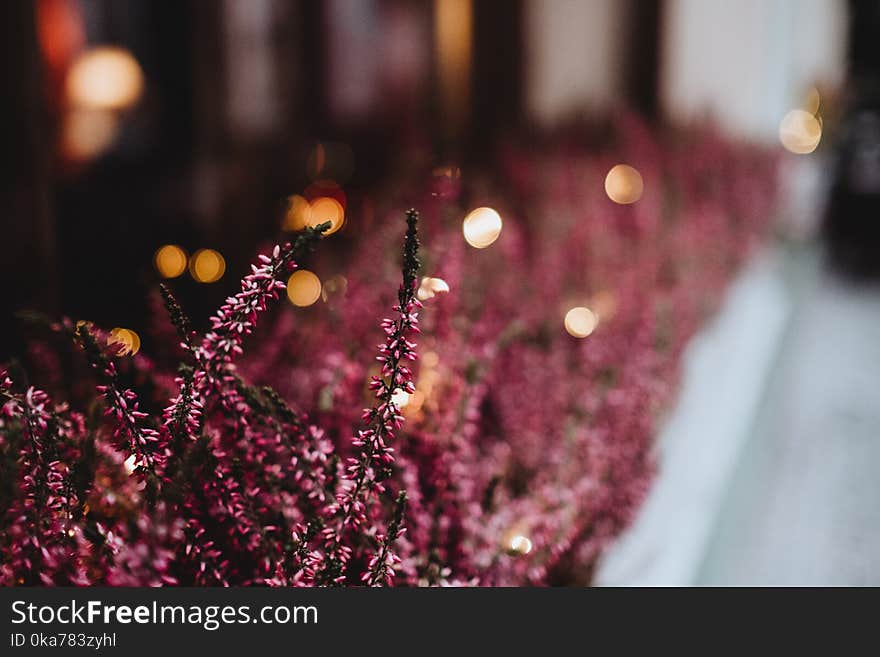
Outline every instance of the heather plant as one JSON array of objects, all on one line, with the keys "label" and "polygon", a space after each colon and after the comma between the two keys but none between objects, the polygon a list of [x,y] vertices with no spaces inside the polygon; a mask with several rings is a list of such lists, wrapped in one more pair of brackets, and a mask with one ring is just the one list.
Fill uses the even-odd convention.
[{"label": "heather plant", "polygon": [[[407,533],[399,539],[400,580],[413,585],[469,583],[500,585],[588,583],[597,558],[633,517],[651,482],[653,438],[674,398],[681,356],[690,338],[719,301],[722,289],[750,251],[765,239],[774,204],[775,157],[761,149],[727,141],[710,129],[683,131],[664,144],[639,123],[626,118],[613,145],[605,150],[522,150],[512,146],[499,157],[494,191],[484,180],[451,178],[446,169],[417,196],[423,210],[422,231],[430,248],[424,256],[424,275],[444,280],[447,291],[436,291],[426,280],[422,296],[432,295],[430,311],[421,324],[421,353],[409,393],[398,397],[407,422],[398,440],[395,485],[407,492]],[[241,365],[246,374],[311,407],[334,442],[341,442],[364,394],[362,381],[372,373],[366,360],[352,356],[369,348],[373,336],[363,318],[384,301],[391,270],[377,254],[394,241],[395,223],[380,220],[364,236],[347,267],[329,272],[346,278],[344,289],[312,311],[308,326],[294,325],[295,313],[281,314]],[[487,249],[473,249],[461,237],[461,220],[470,207],[493,204],[505,218],[501,238]],[[635,164],[646,181],[643,197],[632,205],[617,205],[607,198],[602,182],[607,171],[620,160]],[[580,340],[566,333],[562,319],[572,306],[591,307],[600,322],[592,334]]]},{"label": "heather plant", "polygon": [[392,398],[397,389],[412,389],[410,363],[415,360],[418,300],[414,298],[418,262],[417,213],[409,211],[401,282],[394,318],[381,322],[387,339],[381,347],[382,373],[371,380],[377,403],[363,413],[363,427],[352,440],[344,462],[321,430],[270,388],[249,386],[236,372],[234,360],[243,353],[242,342],[286,285],[280,279],[289,275],[329,227],[329,223],[303,230],[294,241],[264,254],[243,279],[240,293],[228,299],[211,319],[211,329],[199,337],[169,288],[160,289],[186,359],[172,382],[176,392],[161,412],[144,412],[136,392],[123,382],[117,362],[127,359],[152,377],[144,357],[127,358],[126,349],[89,323],[64,321],[51,327],[57,333],[74,339],[97,376],[96,397],[104,413],[90,418],[51,401],[48,394],[3,371],[0,386],[3,401],[0,431],[3,482],[15,482],[3,488],[0,577],[1,584],[218,585],[291,585],[392,584],[399,559],[394,545],[404,531],[405,493],[386,494],[384,482],[395,461],[391,443],[403,420]]},{"label": "heather plant", "polygon": [[[23,369],[12,363],[0,380],[0,584],[218,585],[542,585],[588,583],[600,553],[631,520],[651,482],[653,438],[672,402],[683,350],[748,252],[765,237],[774,199],[775,158],[760,149],[728,142],[710,129],[683,131],[663,143],[640,122],[624,117],[605,148],[507,149],[498,156],[492,180],[442,167],[426,185],[415,182],[408,196],[423,212],[406,212],[402,269],[387,249],[401,240],[395,195],[364,230],[343,266],[316,247],[328,225],[306,229],[261,257],[200,336],[168,286],[156,297],[170,321],[156,323],[157,358],[133,355],[93,325],[65,320],[50,324],[46,340],[35,340],[25,360],[45,374],[45,392],[29,384]],[[289,276],[309,256],[325,277],[323,301],[308,309],[269,311]],[[501,237],[488,248],[476,250],[462,240],[461,219],[469,208],[493,204],[505,218]],[[603,175],[618,161],[631,162],[645,178],[644,195],[632,205],[616,205],[603,193]],[[588,306],[599,320],[592,334],[580,339],[566,333],[562,317],[571,306]],[[375,312],[384,306],[393,312],[376,326]],[[431,248],[419,253],[419,237]]]}]

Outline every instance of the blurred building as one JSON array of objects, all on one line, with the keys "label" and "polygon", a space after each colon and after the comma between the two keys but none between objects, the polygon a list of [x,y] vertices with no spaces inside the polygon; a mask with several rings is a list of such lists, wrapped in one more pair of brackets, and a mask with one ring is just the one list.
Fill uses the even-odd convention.
[{"label": "blurred building", "polygon": [[[332,143],[348,164],[335,171],[355,217],[378,184],[404,170],[427,170],[439,164],[487,163],[496,145],[513,135],[535,137],[563,122],[628,108],[657,120],[686,121],[712,116],[727,130],[751,139],[774,140],[781,115],[799,103],[810,88],[837,89],[846,75],[846,3],[833,0],[745,0],[733,4],[717,0],[327,0],[183,1],[163,4],[144,0],[39,0],[4,6],[10,67],[8,131],[13,174],[3,184],[4,277],[18,281],[2,323],[4,356],[14,351],[14,311],[25,306],[92,319],[104,325],[143,325],[148,317],[143,298],[153,286],[152,255],[159,245],[178,242],[190,252],[207,246],[222,251],[230,272],[242,271],[258,243],[277,232],[287,196],[305,191],[319,176],[313,167],[316,143]],[[197,313],[211,307],[235,285],[224,279],[213,286],[192,285],[182,292]],[[86,59],[104,45],[117,48],[112,57]]]}]

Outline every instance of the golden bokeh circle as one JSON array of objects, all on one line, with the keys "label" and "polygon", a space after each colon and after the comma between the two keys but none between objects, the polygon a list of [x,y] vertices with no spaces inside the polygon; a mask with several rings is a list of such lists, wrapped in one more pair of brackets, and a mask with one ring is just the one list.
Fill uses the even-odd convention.
[{"label": "golden bokeh circle", "polygon": [[321,295],[322,287],[320,280],[317,275],[310,271],[306,270],[296,270],[289,278],[287,284],[287,295],[291,303],[296,306],[303,307],[309,306],[315,303]]},{"label": "golden bokeh circle", "polygon": [[329,235],[335,233],[343,227],[345,219],[345,214],[343,206],[337,199],[328,196],[324,196],[314,199],[310,204],[310,209],[309,216],[307,221],[308,225],[313,227],[328,221],[332,224],[329,229],[322,234]]},{"label": "golden bokeh circle", "polygon": [[488,247],[498,239],[503,226],[502,218],[497,211],[489,207],[479,207],[467,214],[463,221],[463,234],[466,241],[470,246],[480,249]]},{"label": "golden bokeh circle", "polygon": [[141,67],[131,53],[122,48],[102,46],[91,49],[78,56],[71,67],[66,80],[66,93],[72,105],[94,109],[117,110],[128,108],[137,102],[143,93],[144,77]]},{"label": "golden bokeh circle", "polygon": [[567,332],[574,337],[579,338],[586,338],[594,331],[598,324],[598,317],[594,312],[585,307],[574,307],[567,312],[564,319],[564,325]]},{"label": "golden bokeh circle", "polygon": [[139,351],[141,344],[139,336],[136,332],[130,329],[120,327],[116,327],[110,331],[110,335],[108,339],[108,344],[120,344],[121,347],[117,355],[135,355]]},{"label": "golden bokeh circle", "polygon": [[617,204],[632,204],[639,200],[643,194],[644,184],[640,172],[632,166],[624,164],[617,164],[609,170],[605,180],[605,191],[609,198]]},{"label": "golden bokeh circle", "polygon": [[790,152],[797,154],[810,154],[817,148],[822,136],[822,125],[820,119],[806,110],[796,109],[787,113],[780,123],[779,130],[779,138],[784,148]]},{"label": "golden bokeh circle", "polygon": [[159,248],[154,255],[154,265],[159,274],[164,278],[175,278],[181,275],[186,271],[188,259],[186,252],[179,246],[172,244],[168,244]]},{"label": "golden bokeh circle", "polygon": [[225,272],[225,261],[222,255],[214,249],[200,249],[194,253],[190,259],[189,266],[190,272],[192,276],[197,282],[204,283],[213,283],[221,279]]}]

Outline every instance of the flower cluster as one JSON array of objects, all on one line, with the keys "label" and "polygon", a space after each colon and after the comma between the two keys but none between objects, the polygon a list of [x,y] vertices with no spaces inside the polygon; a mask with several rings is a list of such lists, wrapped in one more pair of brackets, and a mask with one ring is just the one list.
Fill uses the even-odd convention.
[{"label": "flower cluster", "polygon": [[150,477],[155,479],[157,472],[164,464],[168,452],[159,431],[143,424],[150,416],[139,409],[139,401],[135,392],[120,385],[115,363],[107,357],[86,322],[80,322],[76,328],[76,335],[80,342],[91,366],[97,371],[104,381],[96,390],[103,395],[105,403],[105,415],[112,420],[111,440],[118,451],[125,456],[130,468],[140,477]]},{"label": "flower cluster", "polygon": [[17,445],[17,495],[5,510],[9,535],[8,556],[0,566],[0,581],[21,584],[87,584],[83,570],[76,565],[77,535],[73,527],[71,512],[74,495],[69,462],[77,457],[75,446],[71,445],[69,439],[72,434],[82,430],[82,417],[68,412],[64,406],[53,407],[46,392],[28,385],[22,394],[15,394],[9,373],[4,371],[0,373],[0,395],[4,403],[0,412],[0,426],[3,430],[4,447]]},{"label": "flower cluster", "polygon": [[[275,247],[243,278],[240,293],[228,299],[211,319],[211,329],[200,339],[169,288],[160,289],[186,359],[171,382],[142,356],[130,357],[111,337],[84,322],[52,324],[55,333],[75,338],[99,382],[96,388],[104,407],[104,421],[91,426],[65,406],[52,406],[47,392],[17,385],[4,371],[0,385],[4,401],[0,426],[3,482],[10,476],[17,482],[2,493],[3,524],[0,533],[0,583],[6,584],[211,585],[251,584],[296,585],[358,583],[390,585],[398,559],[393,546],[403,532],[405,496],[385,497],[382,483],[394,461],[390,442],[402,419],[391,398],[394,387],[410,388],[411,372],[404,363],[415,359],[415,345],[407,338],[416,328],[417,213],[409,211],[397,319],[382,324],[393,327],[383,348],[387,362],[386,392],[364,416],[365,427],[351,445],[358,453],[346,468],[334,444],[304,415],[293,410],[273,388],[251,386],[237,373],[233,361],[243,353],[242,342],[254,330],[258,317],[285,287],[283,280],[312,249],[330,224],[307,228],[291,243]],[[149,413],[127,380],[144,379],[154,391],[175,389],[161,413]],[[59,366],[44,349],[36,351],[53,369]]]},{"label": "flower cluster", "polygon": [[[408,213],[403,262],[403,281],[398,294],[398,303],[394,307],[396,318],[381,321],[387,339],[379,347],[380,355],[375,358],[382,364],[381,374],[371,377],[369,388],[375,395],[377,403],[363,412],[362,419],[365,427],[352,442],[358,456],[348,458],[335,503],[329,507],[330,516],[322,533],[324,548],[310,553],[306,572],[312,584],[342,584],[345,580],[345,569],[352,554],[346,540],[348,535],[357,533],[372,519],[367,514],[378,506],[374,503],[385,490],[383,481],[389,478],[394,460],[392,442],[395,432],[401,428],[404,419],[395,401],[396,391],[414,393],[413,374],[408,363],[417,360],[416,344],[408,338],[419,331],[417,309],[423,305],[415,298],[415,277],[420,265],[418,260],[417,213],[412,209]],[[382,534],[375,530],[368,531],[380,546],[361,576],[361,580],[373,584],[392,582],[393,566],[400,561],[390,546],[405,531],[400,527],[405,503],[405,491],[398,496],[397,510],[387,532]]]},{"label": "flower cluster", "polygon": [[[394,470],[385,487],[407,490],[407,531],[398,541],[396,583],[505,585],[586,583],[601,552],[631,520],[653,479],[652,441],[674,397],[681,358],[688,341],[717,304],[728,281],[753,247],[764,242],[775,199],[775,157],[758,148],[729,142],[709,128],[680,132],[664,144],[638,122],[626,117],[604,147],[526,150],[512,147],[499,155],[494,189],[483,179],[452,178],[446,169],[423,191],[421,236],[431,247],[424,255],[423,295],[432,306],[420,324],[420,357],[413,369],[412,386],[396,394],[398,413],[408,421],[397,439]],[[309,326],[292,326],[292,314],[279,317],[241,363],[243,373],[307,407],[333,435],[355,424],[364,381],[374,373],[365,360],[350,357],[371,348],[372,338],[362,318],[385,300],[389,272],[375,257],[392,239],[394,225],[380,222],[364,236],[346,269],[334,271],[348,280],[345,291],[313,310]],[[493,205],[504,218],[498,242],[476,250],[462,240],[462,218],[476,205]],[[621,161],[632,163],[645,181],[643,197],[634,204],[620,206],[607,197],[603,183],[608,170]],[[578,339],[566,332],[564,317],[572,307],[588,307],[599,322],[590,336]]]},{"label": "flower cluster", "polygon": [[[566,149],[510,146],[498,155],[492,177],[461,175],[455,167],[439,168],[428,183],[412,187],[423,213],[406,212],[402,275],[395,256],[377,257],[399,241],[401,227],[394,197],[343,260],[318,251],[314,269],[343,284],[324,286],[324,301],[307,311],[266,312],[292,271],[310,254],[327,225],[307,229],[262,256],[199,336],[169,288],[159,290],[171,324],[158,329],[179,350],[157,350],[155,360],[125,353],[92,325],[61,321],[23,359],[31,373],[42,373],[39,390],[12,364],[0,380],[0,584],[387,586],[392,585],[543,585],[588,583],[601,550],[630,522],[652,478],[652,439],[673,399],[683,350],[752,246],[763,241],[774,198],[775,159],[763,150],[728,142],[710,129],[683,131],[664,143],[639,122],[624,116],[597,142],[577,147],[579,135],[565,135]],[[461,238],[461,219],[476,204],[492,204],[504,218],[502,235],[488,248],[474,249]],[[621,159],[636,167],[644,180],[644,195],[634,204],[618,205],[605,195],[604,176]],[[595,325],[569,334],[563,319],[574,306],[588,308]],[[392,307],[375,360],[376,326],[369,318],[381,307]],[[65,336],[82,349],[52,347]],[[419,237],[432,247],[419,256]]]}]

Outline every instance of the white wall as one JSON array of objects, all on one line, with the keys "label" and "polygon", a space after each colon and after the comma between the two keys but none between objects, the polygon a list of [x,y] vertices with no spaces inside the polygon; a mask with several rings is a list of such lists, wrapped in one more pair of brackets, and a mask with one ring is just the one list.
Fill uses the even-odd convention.
[{"label": "white wall", "polygon": [[539,122],[552,123],[574,112],[587,107],[605,109],[616,102],[622,92],[623,74],[623,53],[622,30],[624,26],[626,3],[621,0],[526,0],[525,9],[527,52],[527,103],[530,114]]},{"label": "white wall", "polygon": [[227,75],[226,115],[232,132],[243,137],[262,137],[271,133],[277,126],[281,118],[277,92],[278,70],[273,58],[271,32],[278,3],[274,0],[254,0],[248,3],[224,0],[222,7]]},{"label": "white wall", "polygon": [[845,62],[846,2],[840,0],[666,0],[661,49],[661,103],[669,117],[679,120],[698,118],[710,112],[728,131],[751,138],[775,140],[780,119],[789,110],[800,105],[809,86],[817,83],[834,87],[842,82]]}]

